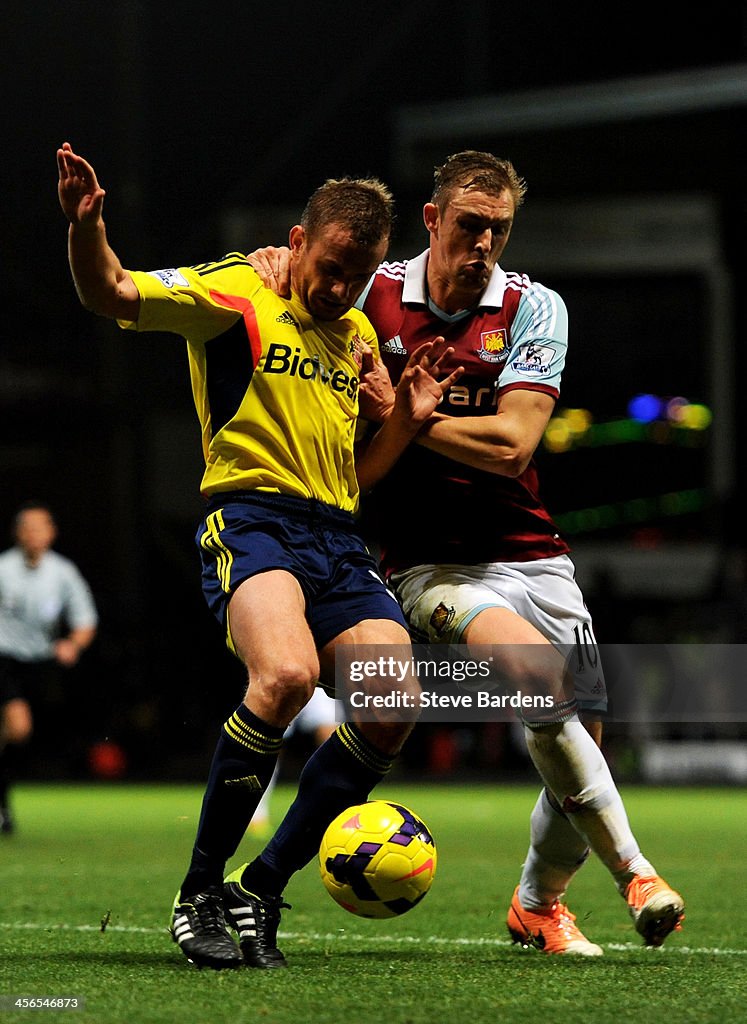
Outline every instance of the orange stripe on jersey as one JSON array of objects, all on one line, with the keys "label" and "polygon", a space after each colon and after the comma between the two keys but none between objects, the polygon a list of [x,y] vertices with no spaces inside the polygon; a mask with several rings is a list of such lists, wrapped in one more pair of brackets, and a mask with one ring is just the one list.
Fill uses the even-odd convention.
[{"label": "orange stripe on jersey", "polygon": [[262,351],[261,337],[253,303],[245,297],[228,295],[211,290],[210,297],[218,304],[227,308],[234,309],[242,313],[248,336],[252,355],[252,366],[257,367]]}]

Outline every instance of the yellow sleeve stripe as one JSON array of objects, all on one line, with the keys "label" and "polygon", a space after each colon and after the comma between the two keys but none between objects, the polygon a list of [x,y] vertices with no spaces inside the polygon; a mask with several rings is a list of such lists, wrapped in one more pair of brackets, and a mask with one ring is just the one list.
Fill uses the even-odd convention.
[{"label": "yellow sleeve stripe", "polygon": [[227,594],[230,590],[230,580],[233,557],[230,551],[221,540],[220,533],[224,528],[223,510],[219,509],[209,514],[206,520],[206,529],[200,538],[200,545],[207,551],[211,551],[216,560],[216,569],[221,587]]},{"label": "yellow sleeve stripe", "polygon": [[258,754],[275,754],[282,748],[282,737],[276,738],[271,738],[246,725],[235,711],[230,718],[224,723],[223,729],[230,738],[244,747]]}]

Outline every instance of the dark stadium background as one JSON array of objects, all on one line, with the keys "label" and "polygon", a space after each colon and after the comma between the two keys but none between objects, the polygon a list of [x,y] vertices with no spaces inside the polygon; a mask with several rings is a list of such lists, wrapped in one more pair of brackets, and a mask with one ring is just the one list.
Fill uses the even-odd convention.
[{"label": "dark stadium background", "polygon": [[[65,689],[48,695],[37,744],[39,773],[87,774],[90,745],[108,738],[125,751],[129,777],[202,777],[218,723],[241,695],[241,678],[201,600],[193,533],[199,514],[200,445],[182,346],[171,337],[131,337],[80,309],[66,267],[64,221],[56,200],[55,148],[65,139],[91,159],[108,194],[105,210],[111,241],[127,266],[148,268],[190,263],[263,242],[283,242],[308,193],[328,175],[376,173],[393,185],[401,216],[392,255],[415,254],[426,242],[418,218],[435,163],[459,148],[484,148],[511,158],[530,185],[504,263],[559,289],[571,309],[571,352],[562,402],[589,409],[597,422],[619,419],[636,390],[686,397],[714,409],[714,429],[691,448],[652,443],[541,456],[551,510],[566,514],[604,502],[623,512],[603,529],[579,527],[572,539],[600,641],[741,643],[745,637],[742,411],[744,239],[747,229],[743,140],[747,123],[747,4],[718,2],[687,10],[664,4],[534,3],[516,7],[477,0],[469,5],[424,2],[361,4],[112,3],[75,0],[65,5],[16,5],[4,13],[3,102],[3,336],[0,348],[0,523],[28,496],[50,501],[61,523],[59,549],[76,560],[92,584],[102,616],[99,640]],[[422,729],[406,760],[431,772],[523,771],[522,757],[504,727],[451,735]],[[701,496],[677,515],[664,516],[650,497],[659,489]],[[44,745],[45,732],[61,732],[68,738],[58,752]],[[624,509],[639,498],[644,512],[625,519]],[[619,766],[628,765],[629,747],[621,736]]]}]

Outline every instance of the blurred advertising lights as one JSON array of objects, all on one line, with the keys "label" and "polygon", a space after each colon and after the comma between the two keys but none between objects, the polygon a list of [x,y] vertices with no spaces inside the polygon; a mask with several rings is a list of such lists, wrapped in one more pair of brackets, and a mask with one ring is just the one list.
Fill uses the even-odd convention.
[{"label": "blurred advertising lights", "polygon": [[651,394],[638,394],[631,399],[627,408],[628,417],[595,424],[591,413],[587,409],[574,408],[560,409],[549,421],[543,437],[543,446],[552,453],[562,453],[579,446],[594,447],[639,442],[662,444],[683,443],[682,432],[704,432],[710,427],[713,417],[711,410],[705,405],[691,402],[683,397],[662,397]]},{"label": "blurred advertising lights", "polygon": [[682,399],[672,399],[667,405],[667,417],[676,425],[686,429],[699,431],[707,429],[711,425],[712,419],[712,412],[707,406],[697,403],[690,403]]},{"label": "blurred advertising lights", "polygon": [[649,423],[661,417],[663,409],[662,401],[657,396],[650,394],[640,394],[633,397],[628,404],[627,412],[631,419],[644,423]]},{"label": "blurred advertising lights", "polygon": [[628,414],[630,418],[642,423],[650,423],[657,420],[666,421],[676,426],[691,430],[706,430],[712,422],[712,412],[707,406],[697,403],[692,403],[686,398],[679,396],[664,398],[650,394],[640,394],[633,397],[628,405]]},{"label": "blurred advertising lights", "polygon": [[544,437],[544,444],[547,449],[554,452],[565,452],[588,433],[593,421],[591,413],[587,409],[570,408],[560,410],[556,416],[552,417],[548,423]]}]

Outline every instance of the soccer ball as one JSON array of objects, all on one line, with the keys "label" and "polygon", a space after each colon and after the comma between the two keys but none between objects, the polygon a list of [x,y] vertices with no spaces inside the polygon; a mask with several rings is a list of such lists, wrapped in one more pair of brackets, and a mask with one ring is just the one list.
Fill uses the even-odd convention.
[{"label": "soccer ball", "polygon": [[419,817],[402,805],[381,800],[373,800],[347,809],[331,823],[324,834],[319,853],[321,877],[328,892],[341,907],[358,916],[378,919],[396,917],[412,909],[426,894],[430,888],[435,874],[437,859],[435,843],[428,829]]}]

